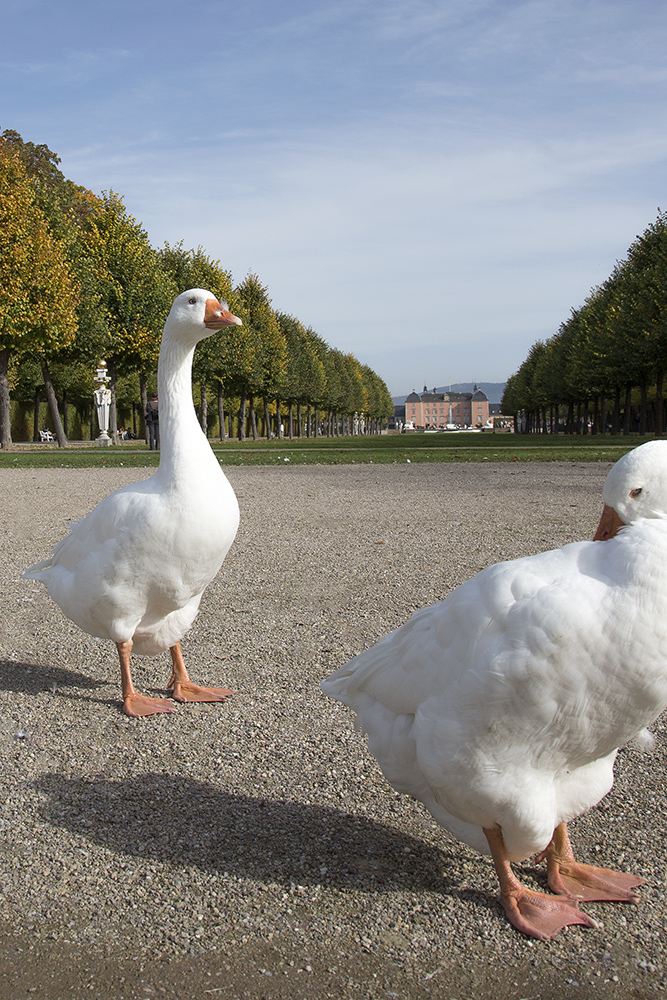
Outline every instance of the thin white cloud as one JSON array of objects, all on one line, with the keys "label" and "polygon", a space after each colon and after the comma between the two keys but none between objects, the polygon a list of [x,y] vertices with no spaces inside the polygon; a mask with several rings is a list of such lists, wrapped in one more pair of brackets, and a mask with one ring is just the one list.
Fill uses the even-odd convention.
[{"label": "thin white cloud", "polygon": [[24,58],[17,60],[0,60],[0,72],[31,78],[41,77],[47,80],[57,81],[59,86],[65,85],[89,83],[126,67],[127,62],[132,59],[132,53],[126,49],[103,49],[86,51],[74,50],[65,53],[57,60],[50,59]]},{"label": "thin white cloud", "polygon": [[[402,131],[395,120],[389,129],[329,131],[264,145],[237,135],[222,152],[215,147],[150,152],[150,144],[120,152],[111,162],[89,150],[67,159],[69,175],[97,177],[99,186],[112,186],[126,195],[129,210],[144,222],[153,240],[202,245],[239,279],[251,268],[267,281],[276,307],[296,314],[331,342],[373,365],[397,393],[411,370],[415,353],[439,354],[464,368],[463,352],[478,379],[502,380],[519,365],[533,339],[550,335],[595,284],[604,279],[637,232],[653,218],[658,205],[626,197],[622,205],[614,204],[619,184],[638,170],[660,168],[667,156],[663,133],[638,131],[571,141],[460,135],[437,143],[433,137],[416,150],[400,141]],[[398,358],[404,355],[394,371],[384,367],[383,356]],[[441,384],[445,374],[428,377]],[[513,355],[509,345],[523,345]]]}]

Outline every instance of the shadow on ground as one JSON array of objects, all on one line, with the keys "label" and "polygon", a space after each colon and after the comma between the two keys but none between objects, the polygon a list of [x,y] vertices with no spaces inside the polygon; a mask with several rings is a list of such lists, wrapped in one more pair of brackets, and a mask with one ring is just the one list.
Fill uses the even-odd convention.
[{"label": "shadow on ground", "polygon": [[35,784],[46,797],[40,809],[44,819],[117,853],[171,864],[180,869],[186,866],[274,883],[328,886],[373,892],[396,889],[429,890],[458,894],[455,881],[443,874],[443,868],[457,866],[456,855],[416,839],[372,819],[325,806],[261,798],[221,790],[212,785],[188,777],[149,773],[130,780],[76,779],[46,773]]},{"label": "shadow on ground", "polygon": [[79,672],[65,668],[50,665],[9,661],[3,661],[3,668],[0,677],[0,690],[34,695],[49,690],[53,690],[54,684],[57,689],[66,688],[82,688],[92,690],[105,686],[106,682],[97,680]]}]

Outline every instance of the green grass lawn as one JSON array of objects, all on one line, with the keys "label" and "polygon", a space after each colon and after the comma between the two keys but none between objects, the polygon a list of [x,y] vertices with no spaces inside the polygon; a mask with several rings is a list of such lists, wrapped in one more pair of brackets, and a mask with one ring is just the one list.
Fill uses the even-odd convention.
[{"label": "green grass lawn", "polygon": [[[520,435],[484,433],[415,433],[369,437],[349,437],[306,439],[210,442],[222,465],[343,464],[377,464],[418,462],[549,461],[587,462],[592,461],[613,462],[630,449],[651,438],[634,435],[613,437],[609,436]],[[14,450],[0,453],[0,468],[17,467],[21,468],[152,467],[157,465],[158,455],[142,443],[129,442],[116,447],[101,448],[78,443],[64,450],[53,445],[17,445]]]}]

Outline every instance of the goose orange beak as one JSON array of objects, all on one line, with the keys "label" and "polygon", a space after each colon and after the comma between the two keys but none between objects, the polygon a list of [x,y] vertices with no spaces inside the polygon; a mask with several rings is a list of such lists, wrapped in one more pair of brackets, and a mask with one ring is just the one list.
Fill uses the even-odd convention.
[{"label": "goose orange beak", "polygon": [[624,523],[613,508],[605,504],[601,518],[598,527],[594,536],[594,540],[607,540],[613,537]]},{"label": "goose orange beak", "polygon": [[234,325],[242,325],[242,320],[234,315],[216,299],[211,298],[206,301],[206,306],[204,320],[204,324],[207,328],[215,330]]}]

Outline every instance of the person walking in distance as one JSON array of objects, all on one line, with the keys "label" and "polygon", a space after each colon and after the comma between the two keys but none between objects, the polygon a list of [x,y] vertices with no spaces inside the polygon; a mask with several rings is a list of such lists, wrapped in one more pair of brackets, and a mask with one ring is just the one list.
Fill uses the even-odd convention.
[{"label": "person walking in distance", "polygon": [[145,417],[149,435],[149,450],[158,450],[160,445],[159,434],[159,424],[158,401],[157,393],[153,393],[151,396],[147,406]]}]

